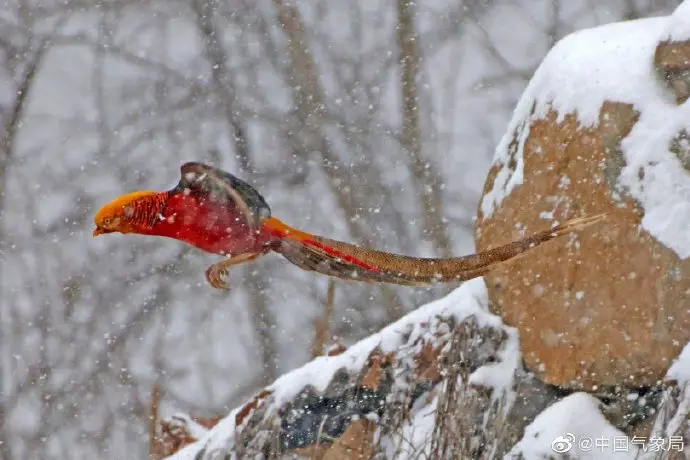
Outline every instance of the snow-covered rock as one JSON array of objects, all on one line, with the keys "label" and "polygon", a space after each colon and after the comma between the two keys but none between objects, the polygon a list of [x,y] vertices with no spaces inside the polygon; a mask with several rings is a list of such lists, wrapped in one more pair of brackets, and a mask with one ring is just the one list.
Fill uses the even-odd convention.
[{"label": "snow-covered rock", "polygon": [[[604,386],[646,387],[657,383],[690,337],[690,221],[690,104],[680,102],[655,69],[654,59],[659,45],[690,34],[690,8],[686,0],[672,16],[623,22],[575,32],[561,40],[546,56],[521,97],[505,135],[498,146],[479,209],[476,246],[481,250],[506,242],[554,222],[608,211],[607,220],[568,238],[558,239],[499,269],[487,277],[490,300],[506,323],[519,329],[526,366],[547,382],[568,388],[595,390]],[[690,61],[690,47],[676,49],[675,62]]]},{"label": "snow-covered rock", "polygon": [[[221,419],[201,419],[175,413],[163,423],[157,452],[167,453],[173,460],[197,460],[307,457],[327,460],[365,458],[397,459],[438,458],[444,452],[446,458],[585,458],[596,459],[644,457],[655,452],[647,442],[652,436],[667,443],[674,439],[674,452],[686,443],[688,403],[681,388],[687,384],[689,351],[682,353],[666,376],[677,383],[666,388],[662,403],[645,412],[659,414],[653,430],[643,437],[622,431],[610,423],[608,404],[586,393],[566,394],[539,381],[522,369],[517,333],[487,311],[488,299],[483,279],[476,279],[461,286],[447,297],[420,308],[404,318],[334,356],[321,357],[285,375]],[[639,397],[639,405],[656,404],[655,399]]]},{"label": "snow-covered rock", "polygon": [[[442,449],[476,453],[501,450],[498,433],[484,423],[505,415],[515,399],[513,378],[521,363],[516,330],[503,326],[500,319],[487,311],[487,295],[483,279],[476,279],[463,285],[445,298],[424,306],[335,356],[320,357],[280,378],[243,406],[237,408],[202,435],[200,426],[191,419],[189,435],[193,429],[196,442],[185,446],[172,457],[177,460],[207,458],[227,452],[236,458],[252,458],[266,453],[312,455],[322,458],[352,458],[377,452],[386,454],[388,458],[416,458],[422,452]],[[468,437],[466,444],[455,434],[448,412],[460,411],[471,431],[464,431]],[[442,446],[438,434],[441,425],[448,434],[448,439]],[[465,397],[473,406],[457,406]],[[440,409],[445,415],[441,420],[435,416]],[[351,452],[347,446],[357,446]]]},{"label": "snow-covered rock", "polygon": [[684,103],[690,95],[690,3],[684,1],[676,10],[670,18],[661,36],[654,55],[654,65],[658,75],[676,99],[676,103]]},{"label": "snow-covered rock", "polygon": [[537,458],[549,458],[559,454],[564,454],[576,459],[635,459],[641,450],[639,445],[631,444],[626,434],[616,429],[604,418],[599,409],[600,402],[594,397],[585,393],[575,393],[554,404],[537,416],[533,422],[526,428],[524,436],[509,453],[508,457]]}]

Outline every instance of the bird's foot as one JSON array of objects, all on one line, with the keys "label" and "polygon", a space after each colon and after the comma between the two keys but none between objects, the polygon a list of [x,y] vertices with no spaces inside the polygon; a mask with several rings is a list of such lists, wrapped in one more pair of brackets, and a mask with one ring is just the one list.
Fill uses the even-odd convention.
[{"label": "bird's foot", "polygon": [[212,265],[206,269],[205,273],[208,283],[213,287],[217,289],[229,290],[227,279],[229,272],[229,267],[255,259],[266,252],[265,250],[260,252],[249,252],[232,256],[230,256],[221,262]]},{"label": "bird's foot", "polygon": [[229,273],[228,269],[224,266],[225,264],[221,262],[217,264],[212,265],[205,270],[206,279],[211,286],[217,289],[229,290],[228,280],[226,279]]}]

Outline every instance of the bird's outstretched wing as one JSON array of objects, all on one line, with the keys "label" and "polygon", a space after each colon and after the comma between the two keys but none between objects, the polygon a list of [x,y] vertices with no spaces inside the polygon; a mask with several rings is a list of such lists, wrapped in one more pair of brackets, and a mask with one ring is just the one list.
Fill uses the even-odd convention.
[{"label": "bird's outstretched wing", "polygon": [[217,206],[224,207],[234,210],[246,218],[247,223],[250,228],[257,228],[262,220],[271,217],[271,210],[263,197],[250,185],[229,173],[214,167],[198,162],[189,162],[181,165],[181,179],[171,193],[188,193],[203,199],[207,199]]}]

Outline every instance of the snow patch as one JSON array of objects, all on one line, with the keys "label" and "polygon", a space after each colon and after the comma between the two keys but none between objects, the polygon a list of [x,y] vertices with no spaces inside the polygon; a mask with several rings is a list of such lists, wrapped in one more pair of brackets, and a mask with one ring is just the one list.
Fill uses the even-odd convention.
[{"label": "snow patch", "polygon": [[673,363],[667,372],[665,379],[668,380],[676,380],[681,385],[690,383],[690,343],[688,343]]},{"label": "snow patch", "polygon": [[[550,458],[555,458],[557,450],[569,456],[568,458],[589,459],[635,459],[640,452],[638,447],[628,443],[626,450],[615,449],[615,440],[628,440],[625,434],[612,426],[601,413],[598,407],[600,403],[595,397],[584,393],[575,393],[555,403],[538,415],[526,429],[523,437],[508,454],[506,458],[516,458],[521,455],[524,460]],[[601,440],[598,446],[596,440]],[[585,443],[590,442],[589,447]]]},{"label": "snow patch", "polygon": [[685,1],[679,5],[669,19],[669,23],[665,32],[660,38],[661,40],[684,41],[690,39],[690,1]]},{"label": "snow patch", "polygon": [[481,386],[493,389],[492,398],[496,399],[504,395],[508,396],[507,404],[503,406],[507,410],[512,406],[514,393],[511,391],[514,377],[515,370],[520,366],[521,356],[519,342],[519,337],[517,329],[505,327],[508,336],[501,349],[498,354],[499,359],[497,362],[485,365],[475,370],[469,377],[469,383],[475,385]]},{"label": "snow patch", "polygon": [[411,414],[411,420],[405,422],[399,434],[394,435],[391,439],[385,441],[384,446],[385,458],[393,458],[401,460],[427,458],[431,458],[431,452],[432,444],[428,442],[431,438],[434,430],[436,419],[436,411],[438,403],[438,396],[435,396],[431,402],[417,411]]},{"label": "snow patch", "polygon": [[676,412],[669,421],[666,429],[666,433],[662,433],[662,435],[674,435],[678,433],[682,424],[684,423],[690,413],[690,342],[684,348],[668,370],[664,380],[676,380],[679,387],[683,389],[680,398],[678,407]]},{"label": "snow patch", "polygon": [[179,413],[172,416],[172,420],[179,423],[184,426],[190,435],[195,438],[199,438],[203,436],[207,435],[209,430],[196,422],[188,415],[183,413]]}]

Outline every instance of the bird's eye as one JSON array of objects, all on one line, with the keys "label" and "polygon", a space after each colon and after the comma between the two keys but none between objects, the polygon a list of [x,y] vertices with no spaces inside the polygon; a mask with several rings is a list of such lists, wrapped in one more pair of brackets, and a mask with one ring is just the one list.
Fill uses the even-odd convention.
[{"label": "bird's eye", "polygon": [[103,219],[103,224],[105,225],[109,225],[112,221],[113,220],[109,217],[107,217]]}]

